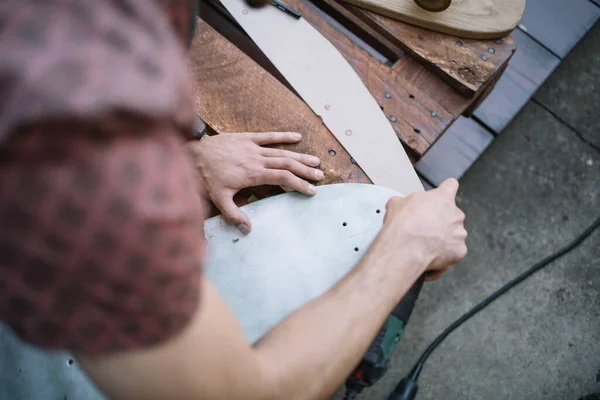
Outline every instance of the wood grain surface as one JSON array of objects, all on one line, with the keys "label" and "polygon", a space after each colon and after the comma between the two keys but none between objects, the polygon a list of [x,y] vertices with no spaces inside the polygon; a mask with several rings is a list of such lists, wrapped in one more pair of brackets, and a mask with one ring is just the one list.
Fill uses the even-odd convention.
[{"label": "wood grain surface", "polygon": [[203,21],[199,20],[195,37],[190,50],[191,62],[196,84],[196,111],[217,133],[232,132],[283,131],[299,132],[304,136],[300,144],[281,146],[288,149],[318,156],[321,160],[321,168],[325,174],[325,179],[319,184],[326,184],[344,182],[354,182],[371,183],[358,165],[353,164],[349,155],[307,105],[280,82]]},{"label": "wood grain surface", "polygon": [[[357,73],[390,120],[396,120],[392,124],[396,133],[404,145],[410,157],[415,161],[422,157],[444,131],[470,104],[471,100],[463,96],[414,59],[397,50],[398,59],[392,67],[380,62],[327,21],[322,10],[310,3],[299,0],[291,0],[286,3],[303,14],[303,18],[309,22],[336,47]],[[215,20],[201,8],[201,14],[206,21],[245,53],[252,55],[260,51],[254,44],[242,35],[232,34],[230,27],[225,27],[221,20]]]},{"label": "wood grain surface", "polygon": [[416,5],[413,0],[344,0],[350,3],[386,16],[424,28],[456,36],[477,39],[495,39],[507,36],[518,25],[525,7],[525,0],[454,0],[447,10],[437,13],[427,11]]},{"label": "wood grain surface", "polygon": [[288,0],[287,4],[300,12],[307,21],[311,24],[336,47],[361,78],[375,99],[390,119],[395,119],[393,126],[398,136],[409,149],[413,151],[417,158],[421,157],[445,130],[467,107],[470,101],[453,89],[411,57],[406,56],[400,57],[391,68],[376,60],[333,26],[320,16],[322,11],[310,3],[300,0]]},{"label": "wood grain surface", "polygon": [[424,190],[390,122],[359,77],[331,42],[325,38],[304,18],[294,19],[276,7],[250,8],[237,0],[222,0],[222,3],[250,37],[279,70],[311,109],[320,116],[323,122],[375,184],[406,194]]},{"label": "wood grain surface", "polygon": [[477,97],[486,87],[502,70],[515,52],[516,43],[510,36],[495,40],[485,40],[463,39],[403,23],[373,12],[367,11],[352,5],[347,5],[346,8],[358,17],[366,24],[374,28],[387,39],[417,60],[466,97]]}]

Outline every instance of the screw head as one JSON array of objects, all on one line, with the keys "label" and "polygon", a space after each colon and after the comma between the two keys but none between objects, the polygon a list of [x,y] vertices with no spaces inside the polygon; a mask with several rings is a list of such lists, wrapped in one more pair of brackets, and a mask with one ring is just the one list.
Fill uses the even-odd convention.
[{"label": "screw head", "polygon": [[491,54],[494,54],[495,53],[495,49],[493,48],[488,48],[488,52]]},{"label": "screw head", "polygon": [[431,116],[435,118],[436,116],[437,118],[437,113],[435,112],[431,112]]},{"label": "screw head", "polygon": [[389,93],[385,93],[385,97],[386,99],[390,99],[391,98],[391,94]]},{"label": "screw head", "polygon": [[488,60],[488,56],[484,56],[486,55],[482,56],[481,58],[483,61],[487,61]]},{"label": "screw head", "polygon": [[396,122],[397,120],[397,118],[393,116],[391,116],[390,119],[391,122]]}]

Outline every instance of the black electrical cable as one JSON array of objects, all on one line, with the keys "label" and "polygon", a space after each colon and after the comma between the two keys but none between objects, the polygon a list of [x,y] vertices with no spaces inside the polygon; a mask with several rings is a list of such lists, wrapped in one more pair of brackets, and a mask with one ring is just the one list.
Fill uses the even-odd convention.
[{"label": "black electrical cable", "polygon": [[425,363],[434,350],[456,329],[476,314],[501,296],[536,272],[542,269],[552,262],[568,253],[578,246],[592,234],[600,225],[600,217],[598,217],[595,222],[580,235],[568,245],[542,260],[496,291],[470,310],[464,314],[444,330],[426,349],[422,354],[408,376],[401,380],[392,394],[387,398],[390,400],[407,400],[414,399],[418,388],[417,381],[423,368]]}]

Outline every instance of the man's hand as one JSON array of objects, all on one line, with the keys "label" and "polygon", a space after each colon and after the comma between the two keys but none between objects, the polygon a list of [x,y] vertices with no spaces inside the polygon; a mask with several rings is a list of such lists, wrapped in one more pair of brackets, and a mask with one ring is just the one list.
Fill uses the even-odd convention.
[{"label": "man's hand", "polygon": [[242,232],[249,233],[251,229],[251,222],[247,215],[237,207],[232,198],[240,189],[262,185],[281,185],[308,195],[316,194],[316,188],[306,180],[319,181],[325,176],[321,170],[314,168],[321,162],[317,157],[284,150],[261,147],[267,145],[285,143],[295,143],[301,140],[301,134],[290,132],[268,132],[266,133],[246,133],[222,134],[215,136],[205,137],[200,141],[188,142],[188,148],[193,154],[204,196],[212,201],[230,223],[237,225]]},{"label": "man's hand", "polygon": [[195,318],[183,332],[164,344],[151,348],[97,358],[79,356],[81,364],[97,385],[113,398],[150,400],[168,398],[177,393],[178,398],[200,400],[227,399],[267,400],[276,399],[306,400],[328,398],[352,371],[394,308],[415,282],[426,271],[441,273],[460,260],[466,253],[464,215],[454,204],[458,183],[449,179],[436,190],[389,200],[383,228],[375,241],[355,268],[330,290],[287,316],[253,346],[248,344],[235,317],[209,282],[203,280],[202,297]]},{"label": "man's hand", "polygon": [[416,256],[423,260],[427,271],[426,280],[435,280],[466,256],[467,250],[465,242],[467,235],[464,225],[465,215],[456,205],[455,199],[459,185],[455,179],[447,179],[437,189],[426,192],[416,193],[404,198],[396,197],[389,200],[386,206],[386,214],[381,236],[386,237],[394,237],[396,241],[404,241],[409,244]]}]

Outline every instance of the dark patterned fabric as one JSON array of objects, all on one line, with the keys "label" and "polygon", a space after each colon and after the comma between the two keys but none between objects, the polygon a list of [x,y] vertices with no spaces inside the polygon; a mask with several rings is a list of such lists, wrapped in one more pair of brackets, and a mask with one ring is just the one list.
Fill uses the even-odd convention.
[{"label": "dark patterned fabric", "polygon": [[154,345],[178,333],[188,323],[198,306],[201,268],[204,255],[203,215],[194,167],[184,146],[185,138],[193,135],[194,117],[191,81],[184,55],[184,46],[190,37],[191,1],[110,0],[5,0],[0,5],[0,315],[23,339],[41,346],[95,354]]}]

